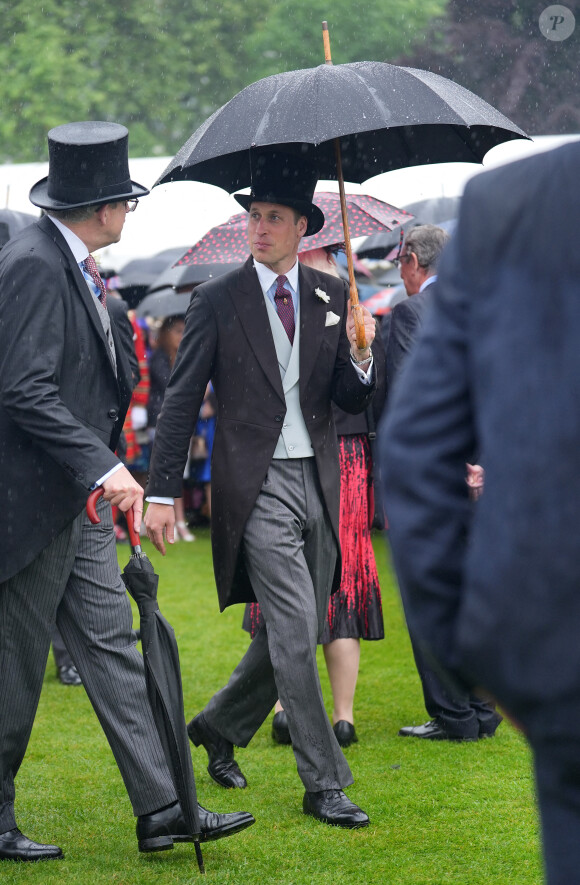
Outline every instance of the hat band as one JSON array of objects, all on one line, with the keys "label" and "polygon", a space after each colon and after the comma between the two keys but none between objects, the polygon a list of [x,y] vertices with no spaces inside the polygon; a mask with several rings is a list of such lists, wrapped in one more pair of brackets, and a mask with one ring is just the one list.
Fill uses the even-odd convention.
[{"label": "hat band", "polygon": [[57,201],[65,203],[77,203],[83,201],[99,200],[107,196],[117,196],[131,193],[133,189],[133,185],[131,179],[126,179],[122,182],[97,186],[98,185],[85,186],[74,184],[68,185],[62,182],[58,183],[56,186],[52,185],[49,178],[48,182],[47,193],[50,198]]}]

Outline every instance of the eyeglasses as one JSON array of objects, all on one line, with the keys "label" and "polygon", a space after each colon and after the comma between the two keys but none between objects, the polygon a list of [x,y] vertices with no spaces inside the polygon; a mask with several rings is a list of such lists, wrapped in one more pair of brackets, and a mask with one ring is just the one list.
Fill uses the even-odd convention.
[{"label": "eyeglasses", "polygon": [[396,267],[399,268],[402,261],[406,261],[410,259],[412,252],[407,252],[409,253],[400,254],[392,260],[392,264]]},{"label": "eyeglasses", "polygon": [[138,199],[133,199],[131,200],[124,201],[125,209],[126,213],[130,213],[135,211],[138,205],[139,201]]}]

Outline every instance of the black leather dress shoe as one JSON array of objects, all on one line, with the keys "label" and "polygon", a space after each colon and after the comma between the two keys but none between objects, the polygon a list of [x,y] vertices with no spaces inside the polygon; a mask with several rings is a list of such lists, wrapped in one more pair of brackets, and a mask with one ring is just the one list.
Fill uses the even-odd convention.
[{"label": "black leather dress shoe", "polygon": [[503,717],[496,712],[495,715],[484,721],[480,720],[479,723],[479,738],[490,738],[494,736],[499,724],[503,721]]},{"label": "black leather dress shoe", "polygon": [[359,741],[353,724],[345,720],[339,720],[333,727],[335,735],[340,746],[345,748]]},{"label": "black leather dress shoe", "polygon": [[71,686],[77,686],[82,684],[81,678],[75,666],[73,665],[65,665],[58,668],[57,673],[58,680],[64,685]]},{"label": "black leather dress shoe", "polygon": [[32,862],[56,859],[62,859],[64,856],[60,848],[54,845],[39,844],[31,840],[21,833],[19,829],[15,828],[0,835],[0,860],[8,860],[24,862]]},{"label": "black leather dress shoe", "polygon": [[187,726],[188,736],[196,747],[202,744],[208,753],[208,772],[214,781],[225,788],[244,788],[248,785],[246,779],[234,759],[233,744],[224,738],[208,724],[203,713],[199,713]]},{"label": "black leather dress shoe", "polygon": [[404,727],[399,730],[398,735],[405,737],[409,736],[428,740],[467,741],[476,741],[479,736],[473,736],[457,735],[449,733],[437,719],[435,719],[419,726],[414,726]]},{"label": "black leather dress shoe", "polygon": [[357,828],[369,826],[369,818],[363,810],[348,799],[342,790],[334,789],[317,792],[306,792],[303,799],[303,809],[304,813],[312,816],[319,820],[332,825],[347,828]]},{"label": "black leather dress shoe", "polygon": [[272,722],[272,737],[275,742],[284,745],[291,745],[291,739],[288,724],[287,716],[285,711],[280,711],[274,714]]},{"label": "black leather dress shoe", "polygon": [[[184,818],[179,803],[175,801],[173,805],[156,812],[138,817],[136,827],[139,851],[144,852],[151,852],[172,849],[175,842],[192,842],[193,838],[188,834]],[[201,830],[200,842],[212,841],[232,835],[252,825],[256,821],[251,814],[244,812],[237,812],[221,814],[211,812],[199,805],[198,806]]]}]

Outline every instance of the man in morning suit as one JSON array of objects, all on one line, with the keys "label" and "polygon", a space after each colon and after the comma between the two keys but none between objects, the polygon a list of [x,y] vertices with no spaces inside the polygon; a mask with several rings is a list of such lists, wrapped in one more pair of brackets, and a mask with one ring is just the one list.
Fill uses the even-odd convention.
[{"label": "man in morning suit", "polygon": [[246,787],[246,780],[233,757],[233,745],[245,748],[279,697],[287,714],[298,771],[306,789],[302,810],[330,824],[352,828],[368,825],[368,816],[345,796],[341,788],[352,783],[352,776],[325,712],[316,663],[316,646],[326,615],[330,593],[339,583],[338,526],[340,481],[337,442],[331,407],[332,400],[350,413],[364,410],[374,391],[371,345],[374,335],[374,319],[364,311],[367,348],[358,350],[344,282],[297,263],[301,238],[315,233],[323,227],[324,215],[312,202],[317,170],[300,160],[276,151],[259,155],[255,162],[251,194],[235,197],[249,213],[248,234],[251,256],[242,268],[198,288],[188,310],[185,331],[157,427],[147,499],[151,501],[145,519],[150,539],[164,552],[163,532],[169,542],[173,539],[174,509],[162,500],[179,493],[189,440],[209,379],[217,395],[218,413],[212,464],[212,535],[214,567],[221,609],[233,603],[258,600],[265,621],[228,683],[187,726],[193,743],[207,748],[210,775],[224,787]]},{"label": "man in morning suit", "polygon": [[[49,649],[51,625],[56,622],[112,748],[136,816],[139,847],[143,852],[173,847],[173,839],[188,841],[185,824],[149,707],[142,659],[135,645],[130,607],[117,564],[111,505],[133,510],[136,527],[141,521],[143,491],[114,454],[132,390],[130,363],[106,304],[106,293],[91,252],[119,240],[127,214],[148,191],[130,179],[128,164],[128,131],[115,123],[85,122],[62,125],[49,131],[49,175],[31,188],[30,200],[48,214],[10,241],[0,255],[0,618],[0,860],[36,861],[63,857],[60,847],[33,842],[16,828],[14,780],[25,753],[39,699]],[[217,815],[200,808],[202,840],[222,837],[254,822],[250,814]],[[89,491],[98,484],[105,490],[98,507],[102,525],[92,526],[84,512]]]},{"label": "man in morning suit", "polygon": [[[548,885],[567,885],[578,880],[580,865],[580,568],[577,529],[580,519],[580,474],[577,468],[580,433],[580,254],[578,249],[580,145],[576,142],[476,176],[466,187],[456,234],[441,261],[438,281],[420,338],[395,393],[382,438],[382,461],[394,559],[406,596],[412,629],[440,663],[470,686],[484,686],[522,726],[533,751]],[[485,488],[474,509],[469,503],[464,468],[476,450],[485,453]],[[551,218],[551,235],[548,249],[538,224],[538,219]]]},{"label": "man in morning suit", "polygon": [[[442,228],[434,225],[419,225],[412,229],[407,236],[399,260],[401,277],[409,297],[396,305],[388,316],[385,337],[388,395],[392,390],[418,336],[428,304],[434,291],[431,287],[436,282],[438,263],[449,236]],[[430,664],[421,647],[411,633],[410,638],[415,662],[422,687],[425,706],[431,718],[426,724],[401,727],[399,736],[431,740],[474,741],[481,737],[492,737],[501,719],[491,704],[442,680]]]}]

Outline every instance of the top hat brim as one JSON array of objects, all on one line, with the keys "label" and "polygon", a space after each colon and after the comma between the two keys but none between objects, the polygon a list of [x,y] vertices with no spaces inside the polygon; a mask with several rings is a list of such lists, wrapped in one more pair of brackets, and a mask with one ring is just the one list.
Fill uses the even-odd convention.
[{"label": "top hat brim", "polygon": [[124,188],[121,192],[98,196],[78,202],[64,202],[51,198],[48,194],[48,176],[34,184],[29,193],[29,200],[36,206],[45,210],[63,210],[79,208],[91,205],[100,205],[147,196],[151,192],[147,188],[130,180],[131,189]]},{"label": "top hat brim", "polygon": [[307,218],[308,224],[304,236],[311,236],[319,232],[324,225],[325,217],[319,207],[312,203],[304,201],[281,198],[270,195],[262,197],[249,194],[233,194],[235,200],[248,212],[253,202],[268,202],[287,206],[300,212]]}]

